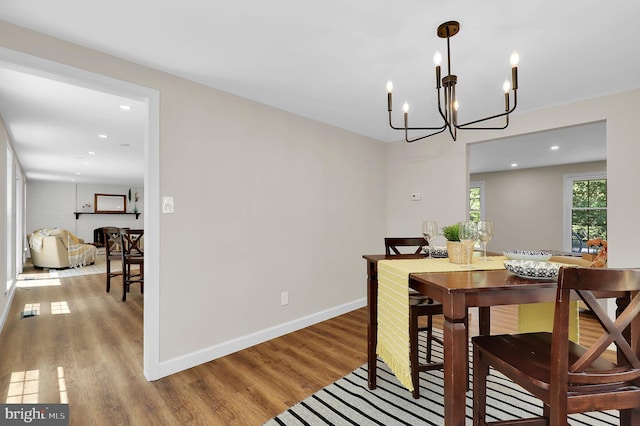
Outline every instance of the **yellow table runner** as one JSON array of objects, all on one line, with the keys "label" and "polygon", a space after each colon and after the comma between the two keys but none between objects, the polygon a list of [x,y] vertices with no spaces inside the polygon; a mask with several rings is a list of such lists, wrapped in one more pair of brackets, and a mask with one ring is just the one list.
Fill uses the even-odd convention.
[{"label": "yellow table runner", "polygon": [[[443,272],[464,271],[463,265],[451,263],[447,257],[442,259],[411,259],[383,260],[378,262],[378,342],[376,350],[381,359],[385,362],[404,386],[411,391],[413,390],[410,372],[409,353],[409,334],[408,277],[410,273],[429,272]],[[505,256],[492,256],[486,262],[476,257],[471,265],[474,270],[491,270],[504,269]]]}]

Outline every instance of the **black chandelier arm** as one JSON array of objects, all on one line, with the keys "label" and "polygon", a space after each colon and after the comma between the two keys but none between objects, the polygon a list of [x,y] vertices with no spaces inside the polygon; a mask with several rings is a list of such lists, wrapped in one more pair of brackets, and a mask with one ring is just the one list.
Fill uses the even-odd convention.
[{"label": "black chandelier arm", "polygon": [[[464,130],[501,130],[507,128],[509,124],[509,115],[516,109],[517,105],[517,92],[518,91],[514,90],[514,106],[505,112],[488,117],[472,121],[459,125],[455,124],[455,127]],[[500,127],[468,127],[468,126],[482,122],[502,117],[506,115],[506,122],[504,126]]]},{"label": "black chandelier arm", "polygon": [[[440,93],[440,87],[437,87],[437,101],[438,111],[442,118],[445,124],[444,123],[445,128],[449,123],[448,114],[448,109],[446,109],[444,113],[442,110],[441,98]],[[446,102],[446,90],[445,92],[445,104]]]},{"label": "black chandelier arm", "polygon": [[[509,115],[506,115],[505,119],[505,123],[503,126],[497,127],[461,127],[472,124],[474,123],[466,123],[465,125],[457,126],[455,127],[461,130],[503,130],[507,128],[509,124]],[[491,117],[484,119],[475,121],[476,123],[479,121],[484,121],[489,120],[497,117]],[[501,114],[504,115],[506,114]]]},{"label": "black chandelier arm", "polygon": [[443,132],[446,130],[446,125],[439,130],[435,132],[413,139],[410,140],[408,137],[408,132],[409,131],[405,130],[405,140],[407,143],[411,143],[417,141],[430,137]]},{"label": "black chandelier arm", "polygon": [[426,130],[437,130],[439,131],[433,134],[436,134],[446,129],[446,124],[443,125],[439,127],[398,127],[393,125],[392,122],[391,111],[389,111],[389,124],[392,129],[397,130],[412,130],[410,131],[419,130],[417,131]]}]

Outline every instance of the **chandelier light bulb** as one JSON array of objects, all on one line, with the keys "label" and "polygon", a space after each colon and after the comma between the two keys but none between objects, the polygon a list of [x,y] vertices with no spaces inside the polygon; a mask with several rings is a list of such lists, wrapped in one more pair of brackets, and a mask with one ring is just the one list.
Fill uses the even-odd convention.
[{"label": "chandelier light bulb", "polygon": [[407,102],[406,101],[403,105],[403,109],[404,113],[408,113],[409,109],[409,106]]},{"label": "chandelier light bulb", "polygon": [[386,89],[388,93],[391,93],[393,89],[393,83],[390,81],[388,81],[386,85]]},{"label": "chandelier light bulb", "polygon": [[434,55],[434,63],[436,66],[440,66],[442,61],[442,54],[438,51],[436,51]]},{"label": "chandelier light bulb", "polygon": [[511,54],[510,59],[511,68],[512,67],[516,67],[518,65],[519,61],[519,54],[515,51]]},{"label": "chandelier light bulb", "polygon": [[455,111],[458,111],[459,107],[459,104],[457,100],[455,100],[453,104],[453,107]]},{"label": "chandelier light bulb", "polygon": [[511,83],[507,80],[505,80],[503,84],[503,90],[505,94],[509,92],[511,89]]}]

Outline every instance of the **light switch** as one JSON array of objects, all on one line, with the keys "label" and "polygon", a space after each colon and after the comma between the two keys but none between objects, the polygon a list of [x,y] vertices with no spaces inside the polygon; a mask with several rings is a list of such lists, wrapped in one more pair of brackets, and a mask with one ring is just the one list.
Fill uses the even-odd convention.
[{"label": "light switch", "polygon": [[162,197],[162,212],[165,213],[174,213],[174,204],[173,197]]},{"label": "light switch", "polygon": [[410,195],[410,199],[413,201],[419,201],[421,199],[421,195],[418,191],[417,193],[411,193]]}]

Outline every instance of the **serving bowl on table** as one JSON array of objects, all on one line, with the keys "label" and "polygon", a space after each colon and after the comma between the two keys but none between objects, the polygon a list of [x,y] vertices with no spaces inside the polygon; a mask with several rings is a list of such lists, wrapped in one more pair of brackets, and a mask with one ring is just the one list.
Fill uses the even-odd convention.
[{"label": "serving bowl on table", "polygon": [[550,252],[544,251],[517,250],[516,250],[509,250],[507,251],[503,251],[503,255],[510,260],[521,260],[542,261],[546,261],[550,259],[552,255]]},{"label": "serving bowl on table", "polygon": [[[448,257],[448,253],[447,248],[446,246],[432,246],[431,249],[431,256],[434,258],[444,258]],[[426,251],[429,252],[429,248],[427,246]]]},{"label": "serving bowl on table", "polygon": [[542,261],[524,260],[505,260],[504,263],[506,269],[510,272],[521,277],[536,279],[542,279],[557,278],[558,273],[561,266],[559,263]]}]

